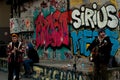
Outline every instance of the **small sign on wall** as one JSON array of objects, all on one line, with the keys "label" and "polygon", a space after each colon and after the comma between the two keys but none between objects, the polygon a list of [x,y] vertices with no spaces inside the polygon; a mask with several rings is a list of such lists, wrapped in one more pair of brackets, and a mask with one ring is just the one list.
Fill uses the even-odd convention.
[{"label": "small sign on wall", "polygon": [[31,17],[27,17],[25,18],[21,18],[20,21],[20,28],[21,32],[32,31],[34,30],[33,18]]},{"label": "small sign on wall", "polygon": [[19,18],[11,18],[10,21],[10,33],[19,33],[20,31],[20,27],[19,26],[20,22],[19,24]]}]

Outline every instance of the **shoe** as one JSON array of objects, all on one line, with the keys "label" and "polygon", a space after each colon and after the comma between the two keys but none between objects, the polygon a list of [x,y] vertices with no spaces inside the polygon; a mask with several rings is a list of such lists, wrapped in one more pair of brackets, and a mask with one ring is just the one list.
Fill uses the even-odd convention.
[{"label": "shoe", "polygon": [[27,77],[28,73],[24,73],[23,76],[23,77]]},{"label": "shoe", "polygon": [[14,74],[13,80],[15,80],[16,76]]}]

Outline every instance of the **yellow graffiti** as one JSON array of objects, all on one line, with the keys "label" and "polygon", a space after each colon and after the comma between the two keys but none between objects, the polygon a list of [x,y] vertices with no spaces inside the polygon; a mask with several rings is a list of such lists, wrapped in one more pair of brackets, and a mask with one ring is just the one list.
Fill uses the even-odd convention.
[{"label": "yellow graffiti", "polygon": [[33,75],[34,78],[38,78],[41,72],[43,72],[43,69],[39,67],[35,66],[34,65],[33,69],[36,73],[36,75]]},{"label": "yellow graffiti", "polygon": [[60,73],[57,71],[59,70],[54,70],[53,75],[53,79],[55,79],[55,76]]},{"label": "yellow graffiti", "polygon": [[86,44],[86,50],[90,45],[91,44]]},{"label": "yellow graffiti", "polygon": [[70,0],[70,6],[74,7],[79,5],[83,3],[83,0]]},{"label": "yellow graffiti", "polygon": [[69,72],[67,76],[67,80],[72,80],[72,74]]},{"label": "yellow graffiti", "polygon": [[49,70],[48,74],[47,75],[47,76],[49,79],[52,73],[52,70]]},{"label": "yellow graffiti", "polygon": [[118,5],[116,0],[110,0],[110,1],[117,9]]},{"label": "yellow graffiti", "polygon": [[62,71],[60,74],[60,80],[64,79],[63,78],[63,74],[64,75]]},{"label": "yellow graffiti", "polygon": [[102,1],[100,0],[89,0],[91,4],[92,3],[95,2],[100,5]]},{"label": "yellow graffiti", "polygon": [[79,80],[82,80],[82,76],[79,76]]},{"label": "yellow graffiti", "polygon": [[[62,80],[64,79],[67,80],[65,79],[70,80],[83,80],[82,75],[78,75],[78,76],[77,78],[75,74],[72,73],[74,72],[62,72],[56,69],[56,70],[46,68],[35,66],[33,68],[36,73],[33,77],[34,79],[45,80],[59,80],[57,79]],[[42,72],[44,75],[41,75]],[[56,77],[57,76],[59,77]]]}]

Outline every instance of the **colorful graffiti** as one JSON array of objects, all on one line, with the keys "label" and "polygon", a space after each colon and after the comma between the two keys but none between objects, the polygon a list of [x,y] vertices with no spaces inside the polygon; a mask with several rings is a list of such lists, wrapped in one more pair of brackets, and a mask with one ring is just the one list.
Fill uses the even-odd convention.
[{"label": "colorful graffiti", "polygon": [[73,23],[72,23],[74,28],[78,29],[79,28],[82,26],[86,26],[90,27],[91,25],[91,28],[95,28],[96,25],[98,28],[103,28],[107,26],[111,28],[116,28],[118,25],[118,19],[116,14],[117,12],[116,8],[112,5],[103,6],[98,10],[97,11],[98,7],[98,6],[95,2],[94,4],[93,2],[92,9],[90,8],[84,7],[86,6],[81,6],[81,9],[80,10],[76,9],[75,8],[72,12],[72,15]]},{"label": "colorful graffiti", "polygon": [[[117,15],[116,16],[117,11],[115,7],[112,5],[102,6],[99,10],[97,7],[99,6],[95,3],[93,3],[92,8],[93,9],[89,8],[86,7],[85,9],[85,6],[81,6],[81,9],[80,10],[76,9],[75,8],[72,12],[72,16],[71,14],[73,20],[72,23],[74,28],[77,29],[81,28],[81,27],[85,26],[86,29],[88,26],[88,30],[90,28],[95,28],[93,29],[100,28],[112,28],[110,29],[117,28],[118,26],[118,20],[119,22]],[[87,51],[86,46],[88,44],[90,44],[97,35],[97,31],[87,30],[87,29],[85,30],[79,30],[78,33],[75,29],[75,32],[71,32],[71,34],[73,45],[74,54],[77,54],[78,49],[79,50],[81,54],[86,55],[84,56],[89,56],[91,52]],[[106,29],[106,32],[109,37],[110,37],[112,44],[113,42],[113,47],[111,53],[112,56],[114,56],[118,49],[119,45],[118,36],[118,32],[111,31],[108,29]],[[114,32],[115,33],[114,35],[116,36],[113,36],[113,34]],[[98,27],[95,27],[96,26]]]},{"label": "colorful graffiti", "polygon": [[[87,52],[86,45],[91,43],[96,36],[98,35],[97,31],[85,30],[81,30],[77,33],[75,32],[71,32],[71,34],[73,45],[74,54],[77,54],[77,51],[80,51],[80,53],[86,56],[89,56],[90,54],[90,53],[88,50]],[[109,36],[112,43],[113,43],[112,52],[111,50],[111,54],[113,57],[116,53],[119,47],[118,34],[118,32],[116,31],[111,31],[108,29],[105,30],[107,35]]]},{"label": "colorful graffiti", "polygon": [[19,33],[20,31],[19,22],[19,18],[11,18],[10,21],[10,33]]},{"label": "colorful graffiti", "polygon": [[35,80],[92,80],[93,76],[92,72],[76,72],[71,70],[67,70],[66,68],[66,70],[58,68],[43,66],[35,66],[38,67],[38,70],[36,70],[40,72],[38,74],[34,74],[39,76],[35,77]]},{"label": "colorful graffiti", "polygon": [[[116,54],[119,47],[119,43],[118,38],[119,40],[119,34],[117,29],[119,29],[119,21],[118,17],[117,12],[118,11],[114,5],[115,4],[111,4],[110,2],[106,4],[105,1],[101,0],[102,3],[97,3],[97,2],[101,1],[96,0],[91,0],[79,1],[77,4],[76,2],[72,3],[74,0],[39,0],[35,1],[30,8],[26,8],[28,9],[26,16],[27,16],[31,13],[34,19],[35,24],[34,33],[34,38],[36,38],[36,44],[38,51],[38,52],[42,57],[44,53],[45,48],[48,53],[48,57],[49,56],[53,55],[54,51],[57,55],[59,51],[59,53],[62,57],[66,57],[65,53],[68,52],[70,52],[70,54],[76,54],[80,51],[80,55],[89,56],[90,54],[90,52],[86,50],[86,46],[91,43],[94,38],[98,35],[97,30],[97,29],[102,28],[106,28],[106,30],[105,30],[110,39],[113,44],[111,55],[115,55]],[[95,3],[90,3],[90,1],[95,2]],[[66,58],[62,58],[62,60],[64,59]],[[53,49],[56,48],[56,50]],[[73,4],[75,3],[76,5]]]},{"label": "colorful graffiti", "polygon": [[[79,50],[81,54],[85,56],[89,56],[90,54],[90,52],[86,50],[86,45],[91,43],[94,38],[98,35],[96,30],[89,30],[92,28],[96,29],[97,28],[106,28],[104,27],[111,28],[117,28],[118,24],[118,19],[116,15],[117,11],[115,7],[112,5],[102,6],[99,10],[97,9],[98,5],[95,3],[93,3],[92,8],[93,9],[83,6],[82,5],[80,10],[76,9],[75,9],[71,12],[72,11],[61,12],[58,10],[57,10],[53,13],[52,13],[45,17],[44,16],[42,12],[39,15],[36,20],[36,35],[37,47],[42,46],[49,47],[47,46],[58,47],[62,47],[62,45],[70,45],[69,40],[71,37],[72,39],[73,49],[73,53],[76,54]],[[108,29],[106,29],[106,32],[109,37],[110,37],[112,44],[113,42],[113,47],[111,53],[111,55],[115,55],[119,47],[118,36],[118,32],[116,31],[112,31]],[[68,25],[71,21],[72,19],[72,27],[76,28],[72,30],[71,31],[69,36],[69,25]],[[85,28],[88,27],[88,29],[83,30],[79,30],[79,28],[85,26]],[[97,26],[99,27],[94,27]],[[102,17],[102,21],[101,19]]]},{"label": "colorful graffiti", "polygon": [[65,12],[61,13],[60,11],[55,11],[54,13],[49,15],[45,18],[44,17],[42,13],[40,14],[36,20],[36,35],[37,47],[42,46],[46,46],[47,48],[50,44],[52,47],[59,47],[63,44],[65,45],[69,45],[69,37],[68,24],[69,20],[68,22],[69,18],[68,19],[69,15],[69,12]]}]

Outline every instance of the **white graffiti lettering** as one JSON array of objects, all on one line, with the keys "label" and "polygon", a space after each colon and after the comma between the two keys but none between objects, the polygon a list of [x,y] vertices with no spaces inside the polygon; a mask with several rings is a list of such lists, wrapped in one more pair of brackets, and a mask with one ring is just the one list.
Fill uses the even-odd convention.
[{"label": "white graffiti lettering", "polygon": [[86,6],[81,6],[81,9],[80,10],[76,9],[75,8],[72,12],[72,16],[71,14],[73,20],[72,23],[74,28],[77,29],[81,27],[82,26],[90,27],[91,25],[91,28],[95,28],[95,26],[98,26],[98,28],[103,28],[107,26],[107,27],[112,28],[116,28],[118,25],[118,19],[116,15],[117,11],[115,7],[112,5],[103,6],[99,9],[97,9],[98,5],[95,3],[93,3],[92,8],[93,9],[89,8],[85,7]]}]

